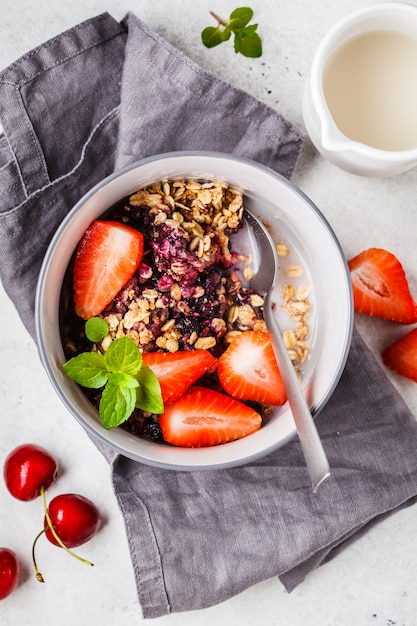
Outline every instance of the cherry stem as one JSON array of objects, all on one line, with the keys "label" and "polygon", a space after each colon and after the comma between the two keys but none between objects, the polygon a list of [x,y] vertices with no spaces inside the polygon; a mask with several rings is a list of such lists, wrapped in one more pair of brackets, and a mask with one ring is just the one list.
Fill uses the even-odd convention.
[{"label": "cherry stem", "polygon": [[[48,523],[48,528],[51,532],[58,544],[69,554],[78,560],[90,566],[94,566],[93,563],[81,557],[68,548],[62,541],[56,532],[54,528],[53,523],[49,514],[45,496],[45,490],[42,484],[40,491],[44,510],[46,519]],[[48,529],[44,529],[43,532]]]},{"label": "cherry stem", "polygon": [[38,540],[41,535],[45,533],[45,529],[43,529],[43,530],[39,532],[34,541],[32,545],[32,561],[35,574],[37,580],[42,583],[45,582],[43,577],[41,573],[39,571],[37,567],[35,556],[35,547]]}]

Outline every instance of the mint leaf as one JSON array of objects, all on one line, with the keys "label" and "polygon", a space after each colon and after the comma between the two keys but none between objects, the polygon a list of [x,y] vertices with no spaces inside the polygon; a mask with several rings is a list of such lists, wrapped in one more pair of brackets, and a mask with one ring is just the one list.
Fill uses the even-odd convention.
[{"label": "mint leaf", "polygon": [[253,10],[247,7],[243,7],[234,10],[230,15],[230,25],[233,31],[239,30],[245,27],[249,23],[253,16]]},{"label": "mint leaf", "polygon": [[63,366],[65,373],[73,380],[82,386],[89,388],[99,388],[105,385],[108,379],[108,372],[105,365],[104,355],[96,352],[83,353],[67,361]]},{"label": "mint leaf", "polygon": [[204,45],[208,48],[214,47],[218,45],[224,41],[223,36],[223,31],[221,31],[219,27],[215,28],[216,27],[206,27],[201,34],[202,41]]},{"label": "mint leaf", "polygon": [[112,342],[109,347],[104,356],[106,368],[111,372],[123,372],[129,374],[134,375],[140,370],[142,363],[142,353],[133,341],[128,337],[122,337]]},{"label": "mint leaf", "polygon": [[134,389],[138,387],[139,383],[136,377],[122,372],[118,372],[116,373],[110,373],[108,382],[112,384],[116,384],[124,386],[127,388],[131,388]]},{"label": "mint leaf", "polygon": [[94,343],[100,342],[108,335],[109,329],[107,322],[103,319],[99,317],[94,317],[87,320],[85,324],[85,333],[88,339]]},{"label": "mint leaf", "polygon": [[248,27],[249,32],[245,32],[245,29],[236,33],[235,34],[234,49],[236,53],[240,53],[246,57],[255,58],[262,56],[262,43],[259,35],[252,30],[252,27]]},{"label": "mint leaf", "polygon": [[258,24],[252,24],[254,25],[250,25],[242,29],[242,35],[247,36],[254,34],[258,27]]},{"label": "mint leaf", "polygon": [[159,381],[153,371],[142,363],[142,353],[135,343],[128,337],[122,337],[113,341],[105,353],[91,352],[82,353],[66,362],[63,366],[63,370],[69,377],[82,386],[92,388],[104,387],[99,406],[99,413],[103,424],[106,429],[114,428],[128,419],[136,407],[154,414],[162,413],[164,409]]},{"label": "mint leaf", "polygon": [[231,12],[229,20],[225,20],[219,17],[214,13],[210,11],[210,13],[218,23],[217,27],[206,27],[201,34],[202,43],[208,48],[212,48],[229,39],[230,39],[232,31],[234,34],[234,49],[236,53],[240,53],[247,57],[255,58],[262,55],[262,42],[260,36],[254,32],[257,30],[258,24],[249,25],[254,13],[250,7],[240,7]]},{"label": "mint leaf", "polygon": [[154,414],[159,414],[163,413],[164,409],[161,393],[160,385],[157,377],[152,370],[147,366],[143,365],[136,376],[139,385],[136,390],[136,407]]},{"label": "mint leaf", "polygon": [[136,394],[136,389],[121,382],[117,374],[115,378],[110,377],[108,382],[102,394],[99,406],[99,413],[104,427],[107,429],[115,428],[127,420],[130,416],[135,408]]}]

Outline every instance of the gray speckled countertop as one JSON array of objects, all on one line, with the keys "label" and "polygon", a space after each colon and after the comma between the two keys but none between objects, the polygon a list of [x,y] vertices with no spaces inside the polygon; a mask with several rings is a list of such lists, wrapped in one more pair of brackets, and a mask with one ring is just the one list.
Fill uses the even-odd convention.
[{"label": "gray speckled countertop", "polygon": [[[1,626],[43,625],[113,626],[117,624],[143,624],[122,519],[112,491],[107,463],[57,398],[40,363],[35,346],[2,288],[0,294],[3,325],[0,331],[1,359],[0,394],[2,411],[1,458],[24,440],[37,442],[58,454],[64,471],[60,481],[60,491],[82,490],[105,512],[106,522],[99,538],[79,550],[97,565],[92,571],[45,542],[38,549],[38,559],[47,581],[43,586],[34,581],[28,560],[37,520],[41,520],[39,500],[25,504],[11,499],[0,481],[0,544],[14,549],[25,563],[19,588],[0,605]],[[370,3],[359,0],[322,1],[314,3],[303,0],[255,0],[251,1],[264,43],[264,57],[254,61],[234,54],[231,45],[207,51],[200,42],[200,30],[210,24],[209,9],[227,17],[240,3],[229,0],[60,0],[17,0],[3,7],[0,25],[0,67],[4,67],[39,44],[83,20],[107,10],[119,20],[129,9],[201,65],[279,110],[287,118],[303,128],[301,109],[302,90],[316,46],[329,27],[348,12]],[[221,605],[192,613],[153,619],[154,626],[223,625],[304,626],[417,626],[417,506],[397,512],[345,549],[339,556],[310,575],[292,594],[288,594],[277,579],[266,580]],[[390,179],[376,180],[351,175],[326,162],[307,141],[293,181],[313,200],[331,224],[348,258],[368,247],[384,247],[398,256],[404,265],[413,294],[417,296],[417,169]],[[357,327],[378,358],[382,348],[404,331],[382,320],[356,317]],[[417,386],[412,381],[388,374],[417,418]]]}]

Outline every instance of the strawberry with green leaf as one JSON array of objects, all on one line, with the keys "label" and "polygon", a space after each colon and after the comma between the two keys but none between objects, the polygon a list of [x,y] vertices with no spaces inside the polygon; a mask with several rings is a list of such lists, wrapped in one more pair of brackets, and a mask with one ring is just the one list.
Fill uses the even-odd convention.
[{"label": "strawberry with green leaf", "polygon": [[385,365],[397,373],[414,381],[417,382],[417,328],[414,329],[386,348],[382,353],[382,358]]},{"label": "strawberry with green leaf", "polygon": [[182,396],[176,402],[166,405],[164,411],[160,417],[160,424],[164,439],[173,445],[183,447],[194,448],[218,445],[239,439],[255,432],[261,427],[262,420],[260,415],[253,409],[225,394],[203,387],[194,385]]},{"label": "strawberry with green leaf", "polygon": [[220,358],[218,364],[218,374],[220,382],[226,392],[235,398],[242,400],[250,400],[280,406],[286,402],[287,396],[280,372],[276,362],[269,334],[264,332],[248,330],[235,337]]},{"label": "strawberry with green leaf", "polygon": [[352,282],[354,301],[354,310],[357,312],[403,324],[409,324],[417,322],[417,304],[412,297],[404,270],[400,262],[392,253],[380,248],[371,248],[362,252],[348,262]]}]

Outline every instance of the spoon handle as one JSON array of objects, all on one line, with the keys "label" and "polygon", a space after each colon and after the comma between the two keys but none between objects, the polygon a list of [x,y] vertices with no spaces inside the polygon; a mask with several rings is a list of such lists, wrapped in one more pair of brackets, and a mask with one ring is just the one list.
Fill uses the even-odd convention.
[{"label": "spoon handle", "polygon": [[309,474],[312,481],[313,493],[317,492],[319,488],[330,475],[329,464],[308,405],[295,371],[285,346],[279,327],[272,310],[270,296],[267,295],[264,304],[264,315],[266,324],[271,337],[274,353],[287,393],[289,403],[293,416]]}]

